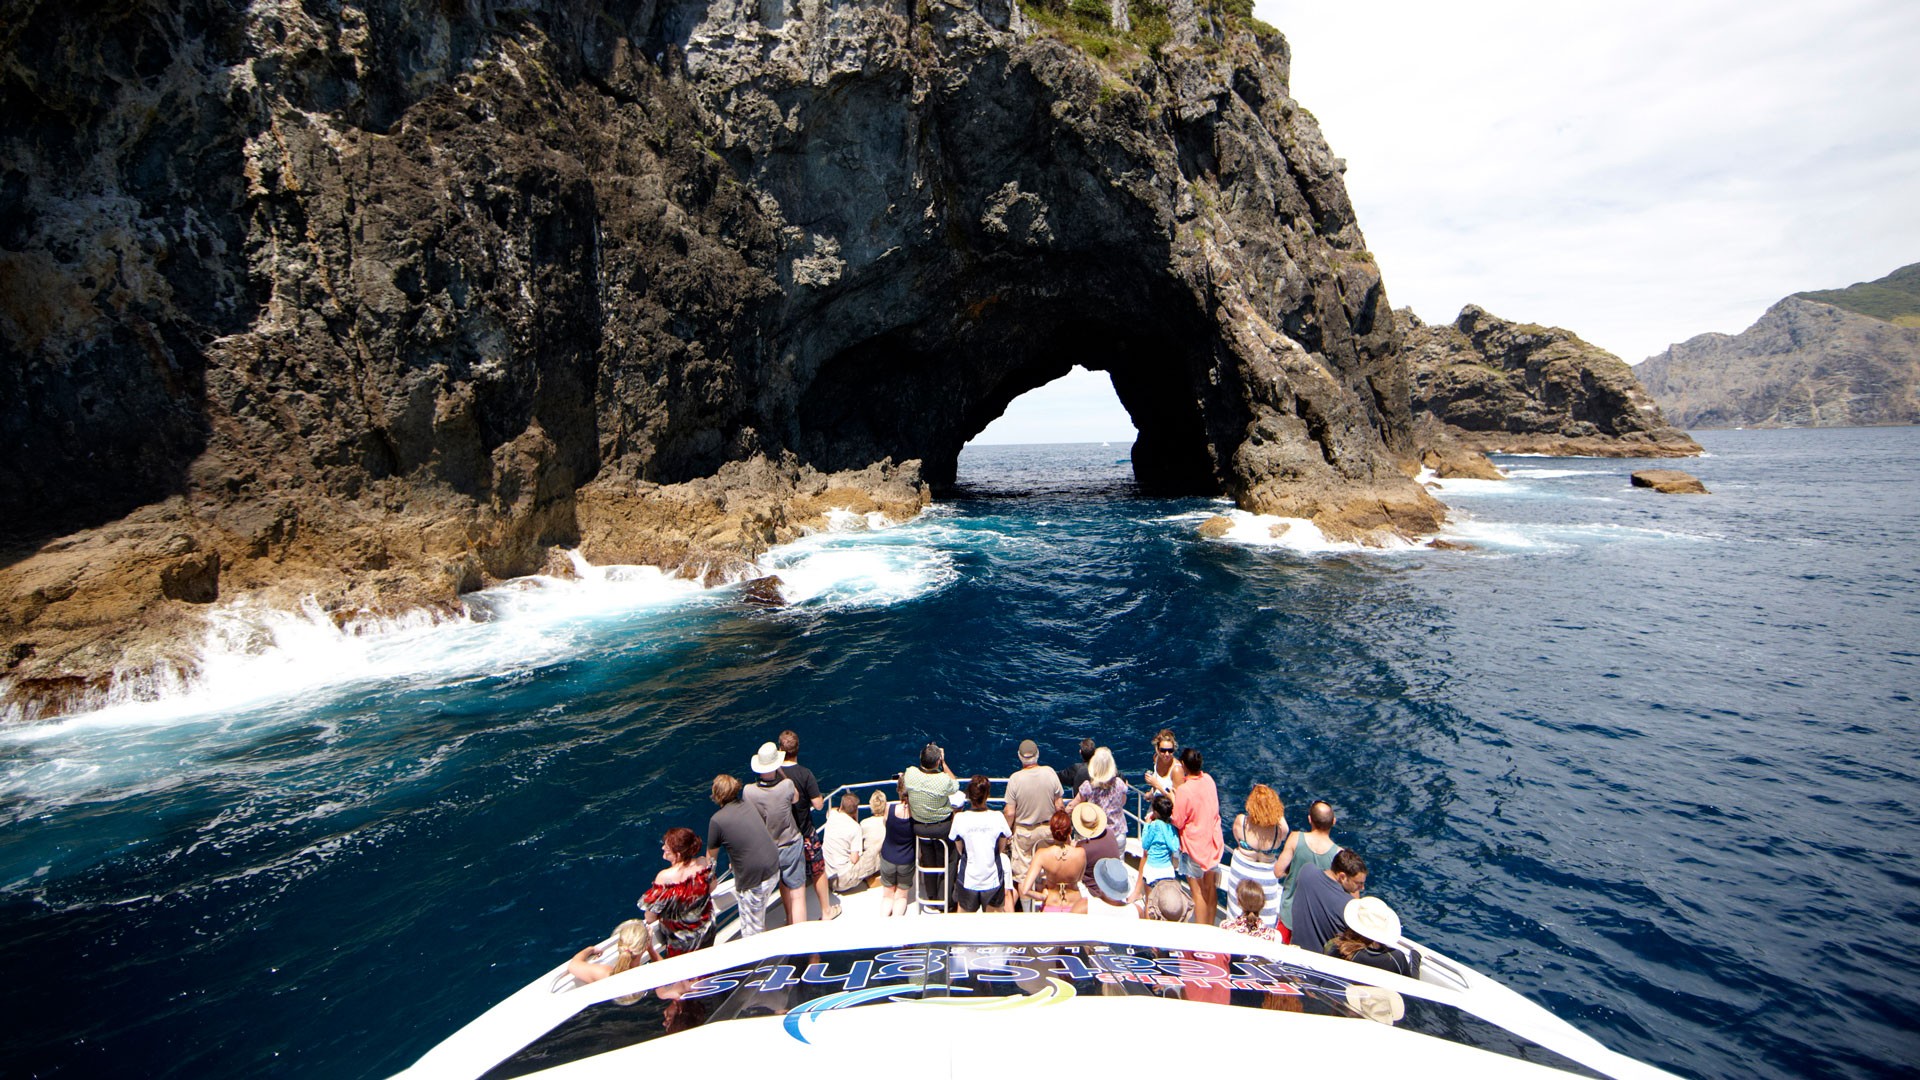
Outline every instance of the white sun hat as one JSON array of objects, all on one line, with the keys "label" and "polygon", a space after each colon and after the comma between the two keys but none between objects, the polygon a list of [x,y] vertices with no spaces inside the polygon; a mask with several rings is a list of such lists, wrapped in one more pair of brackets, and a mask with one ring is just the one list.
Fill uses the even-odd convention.
[{"label": "white sun hat", "polygon": [[760,748],[758,753],[751,759],[750,768],[756,774],[764,774],[776,771],[784,764],[784,755],[774,742],[765,742]]},{"label": "white sun hat", "polygon": [[1374,897],[1363,897],[1348,901],[1343,912],[1343,918],[1348,928],[1363,937],[1385,945],[1397,945],[1402,935],[1402,924],[1396,913],[1383,901]]}]

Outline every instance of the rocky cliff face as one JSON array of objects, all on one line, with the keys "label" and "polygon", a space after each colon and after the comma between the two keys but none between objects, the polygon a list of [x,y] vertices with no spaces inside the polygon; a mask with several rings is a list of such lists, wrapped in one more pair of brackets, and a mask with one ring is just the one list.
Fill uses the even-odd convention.
[{"label": "rocky cliff face", "polygon": [[1920,328],[1905,327],[1808,299],[1790,296],[1773,305],[1758,321],[1739,335],[1704,334],[1675,345],[1639,365],[1636,372],[1667,413],[1686,426],[1703,428],[1834,426],[1920,423]]},{"label": "rocky cliff face", "polygon": [[10,715],[44,715],[191,671],[199,612],[239,596],[281,604],[309,594],[337,617],[453,605],[460,591],[543,567],[555,546],[583,544],[589,558],[714,568],[792,536],[843,502],[910,515],[953,473],[959,449],[1018,395],[1080,365],[1108,372],[1141,433],[1133,455],[1140,482],[1158,491],[1229,492],[1247,509],[1312,517],[1337,536],[1430,531],[1443,510],[1402,473],[1413,449],[1393,314],[1318,126],[1288,95],[1285,41],[1184,4],[1165,48],[1117,43],[1095,60],[1001,0],[714,0],[710,2],[130,2],[105,8],[0,0],[0,516],[13,549],[0,573],[0,626]]},{"label": "rocky cliff face", "polygon": [[1624,361],[1563,329],[1512,323],[1469,304],[1451,325],[1427,326],[1406,310],[1399,313],[1406,335],[1405,353],[1410,371],[1415,417],[1430,415],[1443,425],[1443,434],[1480,453],[1538,453],[1575,456],[1667,457],[1697,455],[1702,449],[1683,432],[1671,427]]}]

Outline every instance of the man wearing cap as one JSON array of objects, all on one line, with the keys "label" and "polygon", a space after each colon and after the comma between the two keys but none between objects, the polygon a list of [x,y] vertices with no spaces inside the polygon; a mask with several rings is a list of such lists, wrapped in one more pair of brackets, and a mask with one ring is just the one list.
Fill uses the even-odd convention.
[{"label": "man wearing cap", "polygon": [[785,757],[775,742],[766,742],[749,763],[759,780],[744,791],[743,798],[764,820],[777,848],[779,868],[779,892],[789,926],[808,920],[803,891],[807,881],[807,868],[804,847],[794,816],[794,806],[802,797],[793,781],[781,774]]},{"label": "man wearing cap", "polygon": [[1017,754],[1022,768],[1008,780],[1006,788],[1005,814],[1013,835],[1012,868],[1014,881],[1024,881],[1033,853],[1039,845],[1050,839],[1049,824],[1054,813],[1061,808],[1063,790],[1056,771],[1038,766],[1038,748],[1030,738],[1019,743]]}]

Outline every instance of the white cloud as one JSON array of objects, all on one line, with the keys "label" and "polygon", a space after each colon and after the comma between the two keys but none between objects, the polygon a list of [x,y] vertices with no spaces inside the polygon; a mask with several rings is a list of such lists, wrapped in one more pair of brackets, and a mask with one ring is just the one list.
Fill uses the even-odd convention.
[{"label": "white cloud", "polygon": [[1107,374],[1076,366],[1067,375],[1018,397],[1001,416],[970,441],[976,444],[1023,444],[1073,442],[1111,442],[1130,446],[1137,433],[1118,399]]},{"label": "white cloud", "polygon": [[1493,0],[1456,4],[1393,0],[1340,4],[1258,0],[1257,14],[1285,32],[1293,47],[1294,95],[1318,116],[1333,148],[1349,162],[1348,187],[1393,301],[1443,321],[1471,301],[1507,317],[1563,325],[1633,361],[1704,330],[1739,331],[1786,293],[1873,278],[1919,258],[1920,80],[1911,75],[1914,47],[1920,44],[1920,5],[1894,0],[1838,0],[1819,6],[1727,0],[1548,4]]},{"label": "white cloud", "polygon": [[[1472,0],[1449,4],[1425,0],[1256,0],[1256,14],[1285,32],[1293,48],[1293,95],[1317,115],[1335,152],[1348,160],[1348,188],[1395,305],[1411,305],[1428,321],[1449,321],[1463,304],[1476,303],[1504,317],[1563,326],[1633,362],[1703,331],[1738,332],[1786,293],[1873,279],[1920,258],[1920,88],[1913,58],[1920,43],[1920,4],[1907,0],[1831,0],[1818,6],[1767,0],[1619,0],[1611,3]],[[975,442],[1131,441],[1135,434],[1105,375],[1079,369],[1019,399]]]}]

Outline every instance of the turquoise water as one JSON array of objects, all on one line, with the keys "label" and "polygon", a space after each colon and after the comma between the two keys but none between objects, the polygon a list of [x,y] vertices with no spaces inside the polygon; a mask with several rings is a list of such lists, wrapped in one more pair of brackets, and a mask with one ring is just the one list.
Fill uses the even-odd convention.
[{"label": "turquoise water", "polygon": [[[784,726],[803,734],[803,756],[828,784],[892,774],[930,737],[947,745],[958,770],[1005,773],[1023,736],[1060,761],[1084,734],[1109,743],[1136,774],[1151,732],[1165,725],[1205,751],[1232,811],[1250,782],[1273,783],[1297,823],[1313,796],[1340,808],[1339,837],[1369,858],[1372,885],[1422,938],[1536,999],[1622,1051],[1694,1076],[1903,1074],[1920,1055],[1920,999],[1902,974],[1920,923],[1920,734],[1915,731],[1920,429],[1704,433],[1710,456],[1687,464],[1716,494],[1696,499],[1629,490],[1630,461],[1509,458],[1509,482],[1446,484],[1467,551],[1350,552],[1247,520],[1224,542],[1194,532],[1219,503],[1136,498],[1123,446],[975,447],[962,456],[962,494],[905,527],[819,536],[774,556],[796,604],[762,611],[643,572],[599,571],[578,582],[532,583],[479,598],[491,618],[359,640],[312,619],[229,612],[199,696],[0,735],[0,953],[7,1016],[0,1057],[13,1075],[384,1076],[626,915],[671,824],[704,825],[706,783]],[[238,644],[265,635],[282,647],[251,659]]]}]

